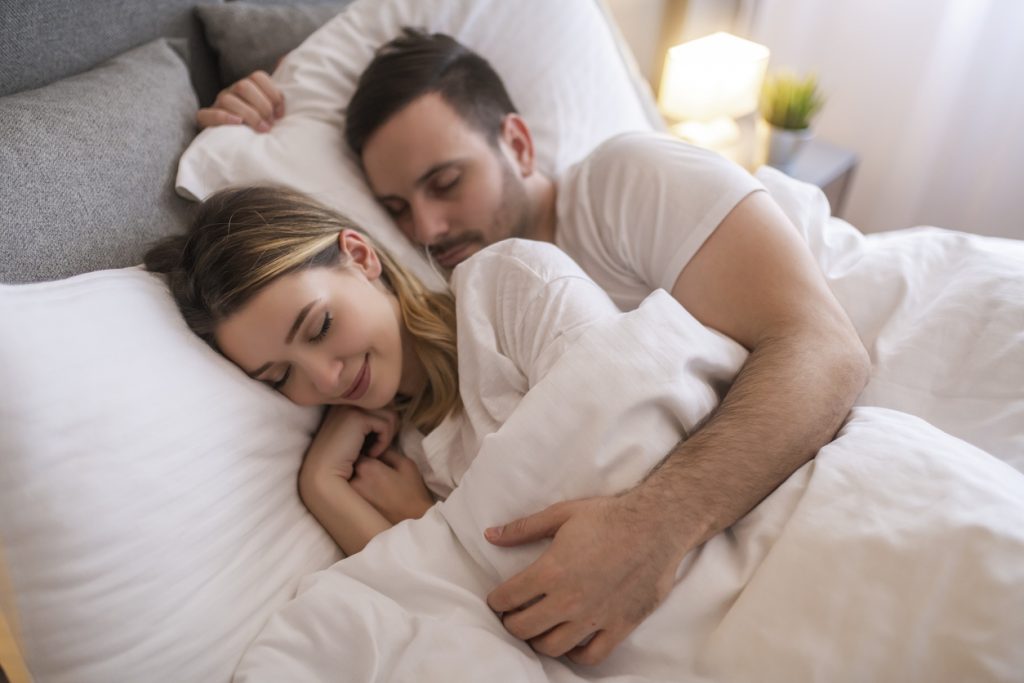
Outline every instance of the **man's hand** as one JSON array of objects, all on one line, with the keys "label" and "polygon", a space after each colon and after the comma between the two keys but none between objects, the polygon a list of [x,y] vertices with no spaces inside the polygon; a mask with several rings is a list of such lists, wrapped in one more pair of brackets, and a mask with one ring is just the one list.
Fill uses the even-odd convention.
[{"label": "man's hand", "polygon": [[484,536],[497,546],[514,546],[550,537],[554,540],[538,560],[488,594],[489,607],[502,615],[504,627],[518,638],[528,641],[536,652],[555,657],[565,654],[577,664],[592,665],[599,663],[663,601],[673,585],[677,567],[694,542],[688,542],[677,529],[673,530],[663,514],[640,501],[637,489],[616,497],[599,497],[555,504],[536,514],[487,531]]},{"label": "man's hand", "polygon": [[395,524],[407,519],[418,519],[435,503],[432,498],[416,465],[411,460],[395,450],[389,449],[376,458],[364,457],[358,459],[355,464],[355,475],[349,480],[352,488],[377,509],[390,523]]},{"label": "man's hand", "polygon": [[197,124],[200,129],[222,125],[236,125],[245,124],[259,132],[268,132],[275,122],[284,116],[284,97],[265,71],[256,71],[225,89],[218,94],[212,106],[200,109],[197,114]]}]

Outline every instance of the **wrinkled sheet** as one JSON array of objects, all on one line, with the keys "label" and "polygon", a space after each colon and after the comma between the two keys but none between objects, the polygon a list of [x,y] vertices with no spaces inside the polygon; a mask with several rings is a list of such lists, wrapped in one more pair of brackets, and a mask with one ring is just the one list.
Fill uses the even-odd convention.
[{"label": "wrinkled sheet", "polygon": [[846,222],[831,216],[827,201],[819,188],[797,181],[767,166],[756,174],[808,242],[832,290],[854,324],[872,359],[872,377],[856,405],[887,407],[911,413],[1005,461],[1024,473],[1024,241],[982,236],[927,226],[865,235]]},{"label": "wrinkled sheet", "polygon": [[[487,592],[541,554],[543,542],[512,550],[489,546],[482,529],[567,498],[614,492],[640,479],[710,408],[722,380],[741,366],[744,352],[726,339],[712,336],[663,292],[654,294],[638,310],[591,325],[532,389],[502,429],[488,438],[455,492],[421,519],[405,522],[374,539],[362,552],[306,579],[294,600],[272,618],[235,671],[237,681],[663,681],[667,680],[860,681],[1020,681],[1024,656],[1024,476],[999,459],[912,416],[884,408],[856,407],[835,439],[744,519],[685,558],[670,596],[600,667],[586,668],[537,655],[506,632],[484,603]],[[627,346],[645,338],[648,353],[629,355],[613,366],[600,362],[609,347]]]}]

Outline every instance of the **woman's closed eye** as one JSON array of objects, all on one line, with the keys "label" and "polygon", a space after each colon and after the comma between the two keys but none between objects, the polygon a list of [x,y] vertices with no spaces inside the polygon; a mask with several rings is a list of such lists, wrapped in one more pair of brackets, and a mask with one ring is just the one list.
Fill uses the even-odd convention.
[{"label": "woman's closed eye", "polygon": [[291,373],[291,367],[289,366],[281,377],[281,378],[275,381],[265,381],[269,386],[275,390],[280,391],[281,389],[288,379]]},{"label": "woman's closed eye", "polygon": [[[324,339],[332,325],[333,318],[328,311],[324,316],[320,330],[314,336],[309,339],[309,343],[318,343]],[[275,390],[280,391],[290,377],[291,371],[291,366],[289,366],[278,380],[265,380],[265,383]]]},{"label": "woman's closed eye", "polygon": [[319,332],[311,338],[309,339],[310,343],[317,343],[323,340],[327,334],[333,322],[333,318],[329,312],[325,312],[323,322]]}]

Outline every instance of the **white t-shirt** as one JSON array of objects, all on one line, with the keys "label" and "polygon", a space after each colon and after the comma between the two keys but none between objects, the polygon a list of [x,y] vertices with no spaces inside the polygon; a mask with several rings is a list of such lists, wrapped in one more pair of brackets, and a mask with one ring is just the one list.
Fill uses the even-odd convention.
[{"label": "white t-shirt", "polygon": [[765,187],[742,168],[715,153],[683,143],[669,136],[649,133],[627,133],[610,139],[565,174],[558,186],[556,245],[526,240],[508,240],[486,248],[456,267],[451,279],[457,311],[460,390],[465,411],[447,419],[426,437],[410,427],[401,435],[402,450],[416,462],[430,490],[446,498],[469,467],[485,437],[501,428],[527,392],[587,325],[605,316],[636,308],[654,289],[671,290],[680,272],[723,219],[746,195]]},{"label": "white t-shirt", "polygon": [[558,183],[556,244],[577,261],[623,310],[632,310],[655,289],[661,288],[671,292],[679,274],[719,224],[744,197],[765,187],[743,168],[715,153],[680,141],[668,135],[645,132],[619,134],[598,146],[589,156],[566,171]]},{"label": "white t-shirt", "polygon": [[459,382],[464,411],[447,418],[426,437],[410,426],[401,434],[401,450],[416,463],[429,488],[440,497],[448,497],[476,455],[484,438],[500,429],[529,390],[589,324],[620,312],[613,302],[566,254],[551,244],[527,240],[505,240],[478,252],[455,269],[450,282],[456,299]]}]

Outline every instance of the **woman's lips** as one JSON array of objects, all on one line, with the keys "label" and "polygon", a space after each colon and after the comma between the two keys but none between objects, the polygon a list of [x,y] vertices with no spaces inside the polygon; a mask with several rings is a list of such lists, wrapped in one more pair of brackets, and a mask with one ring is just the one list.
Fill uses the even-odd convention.
[{"label": "woman's lips", "polygon": [[356,401],[364,395],[369,388],[370,380],[369,355],[364,356],[364,362],[360,370],[349,389],[341,398],[348,400]]}]

